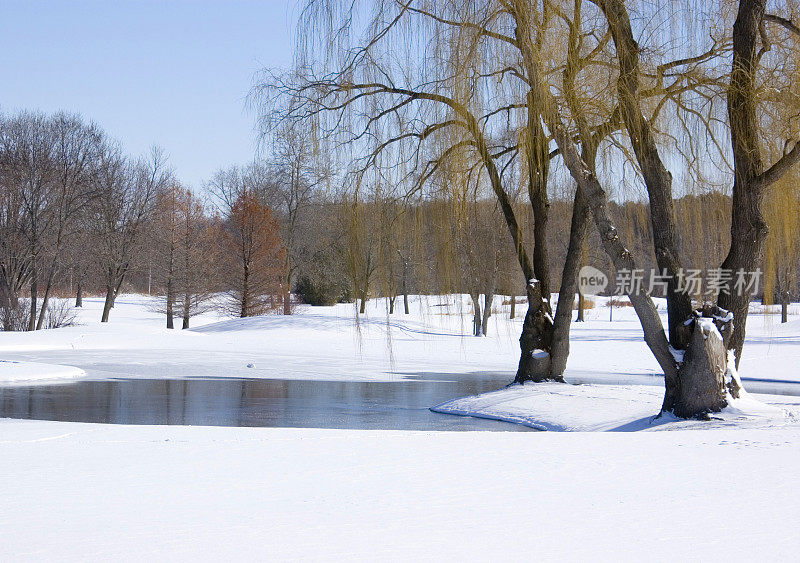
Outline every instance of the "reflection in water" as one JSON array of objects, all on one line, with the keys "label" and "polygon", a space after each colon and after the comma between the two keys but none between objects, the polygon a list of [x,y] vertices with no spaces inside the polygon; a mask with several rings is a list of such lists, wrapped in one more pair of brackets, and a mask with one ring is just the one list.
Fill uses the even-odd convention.
[{"label": "reflection in water", "polygon": [[347,382],[247,379],[198,379],[167,380],[123,379],[25,387],[19,386],[0,388],[0,417],[81,422],[132,424],[292,427],[428,430],[530,430],[521,426],[494,421],[432,413],[428,408],[452,398],[495,390],[505,385],[509,379],[465,379],[454,381],[404,380],[397,382]]}]

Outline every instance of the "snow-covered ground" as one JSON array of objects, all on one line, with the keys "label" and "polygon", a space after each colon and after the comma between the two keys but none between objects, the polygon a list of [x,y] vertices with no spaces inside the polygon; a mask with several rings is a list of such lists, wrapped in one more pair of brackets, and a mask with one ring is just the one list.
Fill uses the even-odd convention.
[{"label": "snow-covered ground", "polygon": [[[493,433],[109,425],[0,419],[0,557],[1,561],[214,560],[464,559],[609,560],[797,560],[800,541],[800,397],[751,395],[752,403],[742,403],[715,422],[650,424],[661,400],[661,380],[630,308],[615,308],[612,324],[605,306],[587,311],[588,322],[574,325],[568,377],[575,381],[626,382],[626,386],[590,385],[517,388],[518,397],[468,407],[534,416],[575,432]],[[509,381],[516,367],[521,317],[510,322],[501,311],[492,319],[489,338],[470,338],[470,312],[465,300],[453,297],[414,298],[412,314],[387,317],[384,301],[371,301],[368,314],[357,321],[352,305],[299,310],[297,315],[234,320],[209,315],[193,320],[198,329],[168,331],[143,296],[122,296],[107,323],[99,324],[100,300],[89,299],[77,326],[50,331],[0,335],[0,359],[44,363],[49,366],[9,364],[0,370],[3,380],[53,377],[52,365],[74,366],[92,377],[144,378],[210,376],[392,381],[420,376],[508,373]],[[796,386],[800,353],[800,318],[795,314],[782,326],[774,315],[755,314],[748,323],[748,341],[740,371],[746,387],[777,381]],[[672,431],[596,432],[587,430],[644,429]],[[600,426],[592,413],[607,413]]]},{"label": "snow-covered ground", "polygon": [[[0,333],[0,359],[77,366],[93,377],[189,377],[196,376],[389,381],[421,375],[477,373],[484,372],[514,374],[518,362],[519,336],[526,306],[517,305],[518,318],[510,321],[499,297],[494,304],[499,313],[491,317],[488,338],[471,338],[471,314],[467,296],[413,297],[409,316],[398,313],[388,318],[386,300],[370,300],[366,316],[357,317],[352,304],[315,308],[301,306],[294,316],[274,315],[244,319],[223,318],[211,313],[192,319],[192,330],[166,330],[164,316],[152,310],[153,301],[145,296],[128,295],[120,297],[107,325],[99,323],[102,299],[87,298],[74,327],[31,333]],[[587,379],[627,382],[632,378],[660,386],[658,365],[643,343],[640,326],[631,307],[615,307],[611,323],[607,306],[586,310],[587,322],[573,324],[567,376],[578,382]],[[748,339],[739,372],[746,382],[756,380],[800,382],[800,311],[793,307],[789,323],[780,324],[778,314],[766,315],[756,306],[748,321]]]},{"label": "snow-covered ground", "polygon": [[74,379],[81,378],[86,376],[86,372],[82,369],[70,366],[46,364],[39,362],[26,362],[0,359],[0,382],[7,383],[21,383],[30,384],[36,382],[50,382],[68,379]]},{"label": "snow-covered ground", "polygon": [[722,427],[774,429],[788,428],[793,432],[800,427],[800,399],[795,396],[756,394],[745,393],[740,399],[729,398],[729,405],[721,412],[713,415],[711,421],[682,420],[671,416],[658,416],[664,393],[660,387],[641,385],[567,385],[547,383],[519,385],[488,393],[454,399],[433,407],[434,412],[478,417],[517,423],[541,430],[556,431],[596,431],[631,432],[650,430],[705,430]]},{"label": "snow-covered ground", "polygon": [[0,423],[0,496],[0,561],[202,561],[303,560],[628,561],[796,561],[800,542],[800,476],[796,435],[750,430],[711,430],[706,432],[612,433],[438,433],[288,429],[111,426],[21,421]]}]

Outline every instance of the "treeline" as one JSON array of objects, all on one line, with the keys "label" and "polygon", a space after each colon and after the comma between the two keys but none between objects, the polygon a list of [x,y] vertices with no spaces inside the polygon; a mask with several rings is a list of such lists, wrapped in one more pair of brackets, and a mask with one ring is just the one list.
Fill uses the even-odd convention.
[{"label": "treeline", "polygon": [[211,296],[223,292],[225,309],[243,316],[261,313],[280,300],[286,260],[279,224],[267,206],[244,192],[213,210],[177,181],[162,150],[154,147],[146,157],[131,157],[96,125],[74,115],[23,112],[12,116],[0,116],[0,321],[4,330],[35,330],[67,324],[71,318],[62,301],[54,302],[53,296],[74,293],[75,305],[81,307],[85,291],[105,295],[101,321],[108,321],[116,299],[123,290],[152,291],[162,295],[168,326],[173,326],[173,316],[179,315],[187,328],[190,317],[205,308]]},{"label": "treeline", "polygon": [[[64,304],[52,296],[74,296],[74,306],[81,307],[86,292],[105,296],[101,320],[108,321],[117,296],[124,290],[159,295],[167,326],[173,329],[177,317],[187,329],[191,317],[214,306],[241,317],[279,311],[289,315],[297,301],[323,306],[356,299],[362,313],[369,297],[388,296],[391,314],[399,297],[407,313],[409,294],[463,293],[472,295],[475,333],[484,335],[490,310],[484,307],[496,295],[525,295],[525,286],[507,229],[494,200],[476,196],[469,200],[456,200],[440,194],[411,202],[388,198],[362,200],[351,194],[339,195],[329,184],[330,174],[316,165],[302,136],[286,134],[268,159],[256,164],[220,170],[205,186],[208,197],[200,198],[177,180],[160,148],[143,157],[133,158],[94,124],[69,114],[45,115],[27,112],[0,118],[0,310],[3,330],[32,330],[61,325],[72,317]],[[730,198],[718,192],[676,199],[676,214],[685,229],[683,251],[688,267],[702,268],[721,261],[730,243]],[[656,268],[647,203],[628,201],[608,204],[618,230],[633,246],[645,269]],[[558,265],[565,261],[573,206],[568,188],[552,191],[568,195],[550,200],[551,251],[548,257],[556,288],[560,283]],[[595,232],[590,232],[582,261],[613,275],[613,268]],[[530,204],[514,204],[524,240],[533,240],[534,219]],[[773,275],[778,287],[796,296],[798,288],[794,274],[781,286],[781,276]],[[774,273],[793,272],[796,256],[787,268],[773,267]]]}]

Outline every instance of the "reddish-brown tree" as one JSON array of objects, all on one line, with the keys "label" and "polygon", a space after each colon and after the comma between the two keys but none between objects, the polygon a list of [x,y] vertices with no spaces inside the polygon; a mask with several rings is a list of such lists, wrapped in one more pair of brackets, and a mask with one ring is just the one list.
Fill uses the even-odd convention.
[{"label": "reddish-brown tree", "polygon": [[230,313],[245,317],[263,314],[281,303],[282,289],[281,284],[285,278],[286,251],[280,233],[280,227],[270,208],[259,202],[255,195],[245,191],[235,202],[230,210],[222,238],[225,273],[224,277],[229,297],[226,307]]}]

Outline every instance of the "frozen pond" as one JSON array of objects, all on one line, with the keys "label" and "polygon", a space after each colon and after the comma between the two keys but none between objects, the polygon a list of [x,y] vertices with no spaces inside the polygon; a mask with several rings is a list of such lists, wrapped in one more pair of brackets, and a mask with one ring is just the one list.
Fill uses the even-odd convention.
[{"label": "frozen pond", "polygon": [[530,431],[526,427],[502,422],[432,413],[428,408],[450,399],[499,389],[511,380],[504,376],[495,378],[475,377],[444,379],[405,379],[392,382],[359,382],[214,378],[81,380],[63,384],[0,387],[0,417],[78,422],[128,424],[345,428],[354,429]]}]

